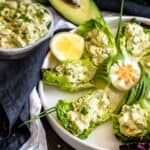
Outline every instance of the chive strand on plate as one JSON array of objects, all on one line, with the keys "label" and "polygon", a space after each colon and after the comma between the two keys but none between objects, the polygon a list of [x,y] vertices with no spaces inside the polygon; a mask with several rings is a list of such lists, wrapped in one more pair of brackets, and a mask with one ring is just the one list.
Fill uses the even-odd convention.
[{"label": "chive strand on plate", "polygon": [[33,122],[36,120],[41,118],[51,113],[56,111],[55,107],[52,107],[43,111],[37,115],[31,118],[31,119],[24,122],[17,127],[20,128],[25,125]]}]

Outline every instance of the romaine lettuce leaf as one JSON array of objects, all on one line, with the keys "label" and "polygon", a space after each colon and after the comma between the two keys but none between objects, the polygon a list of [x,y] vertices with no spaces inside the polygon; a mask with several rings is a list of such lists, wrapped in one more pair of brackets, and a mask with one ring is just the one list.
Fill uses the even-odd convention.
[{"label": "romaine lettuce leaf", "polygon": [[145,109],[150,112],[150,76],[149,75],[145,75],[145,85],[143,94],[140,95],[142,95],[139,100],[140,105]]},{"label": "romaine lettuce leaf", "polygon": [[145,50],[144,49],[142,56],[140,60],[141,64],[142,64],[145,71],[146,73],[147,71],[147,75],[148,73],[150,77],[150,48]]},{"label": "romaine lettuce leaf", "polygon": [[94,85],[92,80],[95,73],[96,69],[90,61],[86,60],[78,60],[76,61],[68,61],[64,62],[56,67],[55,69],[51,70],[48,69],[44,69],[42,73],[43,80],[46,84],[54,86],[67,91],[74,92],[85,89],[93,88],[96,85]]},{"label": "romaine lettuce leaf", "polygon": [[[97,117],[96,120],[91,120],[88,128],[87,128],[82,131],[78,131],[74,126],[75,123],[68,117],[68,113],[71,112],[81,113],[80,116],[75,120],[79,120],[84,121],[82,120],[83,118],[81,117],[88,117],[84,120],[86,121],[87,120],[89,116],[88,116],[91,110],[96,108],[90,108],[86,102],[87,98],[91,107],[92,103],[94,103],[98,100],[96,99],[97,97],[100,105],[101,103],[105,98],[103,96],[105,91],[99,90],[95,90],[97,91],[91,91],[85,95],[75,100],[69,100],[71,101],[65,100],[61,100],[57,103],[56,108],[57,115],[58,119],[65,129],[67,130],[74,135],[82,139],[83,139],[87,138],[90,133],[99,125],[109,120],[112,112],[111,108],[109,106],[104,109],[105,108],[101,108],[103,113],[102,113],[101,117]],[[101,97],[103,97],[104,98],[102,101]],[[94,117],[95,114],[94,113],[92,117]],[[84,107],[84,112],[83,110]],[[101,113],[100,111],[99,113]],[[92,111],[93,113],[93,110]]]},{"label": "romaine lettuce leaf", "polygon": [[135,19],[133,19],[129,21],[123,23],[120,31],[118,41],[119,39],[119,46],[123,53],[128,53],[135,57],[139,57],[143,54],[146,49],[150,49],[150,28],[146,26],[144,26],[141,22],[141,24]]},{"label": "romaine lettuce leaf", "polygon": [[116,55],[117,51],[115,44],[115,39],[111,32],[110,31],[109,27],[103,22],[102,23],[101,19],[97,18],[96,20],[91,20],[81,25],[77,28],[76,33],[84,37],[85,39],[85,51],[83,55],[83,57],[90,58],[90,59],[96,66],[100,64],[106,59],[110,56],[112,56]]},{"label": "romaine lettuce leaf", "polygon": [[101,64],[97,67],[96,73],[94,77],[94,81],[97,82],[102,80],[106,82],[108,85],[111,84],[110,75],[110,68],[113,64],[119,60],[121,60],[125,58],[121,55],[119,54],[114,57],[110,57],[107,59]]},{"label": "romaine lettuce leaf", "polygon": [[[123,114],[124,112],[122,111],[118,114],[114,114],[112,117],[112,124],[114,133],[117,138],[123,142],[127,142],[142,141],[150,141],[150,123],[149,118],[150,120],[150,114],[148,113],[146,114],[148,114],[145,118],[146,125],[141,124],[143,123],[143,122],[139,124],[138,125],[139,121],[137,124],[137,128],[140,128],[141,131],[143,131],[135,134],[135,132],[132,136],[132,133],[131,135],[132,129],[135,130],[136,130],[136,127],[135,126],[130,120],[132,118],[134,114],[131,114],[131,116],[131,118],[129,118],[124,113],[124,118],[126,121],[127,122],[129,123],[130,122],[130,125],[126,127],[126,128],[130,128],[128,127],[132,128],[125,131],[131,130],[130,135],[125,135],[125,134],[121,132],[121,124],[119,123],[119,119],[122,113]],[[135,104],[131,106],[124,105],[123,107],[127,107],[126,106],[129,108],[134,107],[132,106],[137,105]],[[128,121],[126,119],[129,119]],[[132,113],[133,109],[131,112]],[[137,120],[139,120],[138,118]],[[125,128],[125,124],[124,127]]]}]

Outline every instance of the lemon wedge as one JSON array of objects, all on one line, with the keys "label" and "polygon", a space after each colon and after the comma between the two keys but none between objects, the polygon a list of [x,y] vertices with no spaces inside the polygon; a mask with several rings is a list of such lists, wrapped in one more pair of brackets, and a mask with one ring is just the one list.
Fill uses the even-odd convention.
[{"label": "lemon wedge", "polygon": [[50,43],[50,47],[51,51],[56,58],[60,61],[71,60],[77,60],[81,58],[84,50],[84,38],[79,35],[75,33],[67,32],[61,32],[63,33],[59,33],[55,35],[52,39]]}]

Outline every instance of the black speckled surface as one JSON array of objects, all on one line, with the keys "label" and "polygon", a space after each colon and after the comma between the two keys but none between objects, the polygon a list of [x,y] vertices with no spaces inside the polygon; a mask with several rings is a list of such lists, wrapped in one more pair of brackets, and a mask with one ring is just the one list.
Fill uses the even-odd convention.
[{"label": "black speckled surface", "polygon": [[75,150],[71,147],[60,138],[51,127],[48,122],[45,116],[43,119],[42,117],[42,122],[45,129],[46,133],[47,140],[48,150]]}]

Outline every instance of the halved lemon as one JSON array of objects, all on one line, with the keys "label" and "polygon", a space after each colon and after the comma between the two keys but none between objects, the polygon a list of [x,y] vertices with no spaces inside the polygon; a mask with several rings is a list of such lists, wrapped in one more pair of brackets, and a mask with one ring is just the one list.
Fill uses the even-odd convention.
[{"label": "halved lemon", "polygon": [[84,38],[79,35],[75,33],[67,32],[61,32],[63,33],[59,33],[55,35],[52,39],[50,43],[50,47],[51,51],[56,58],[60,61],[71,60],[77,60],[81,58],[84,50]]}]

